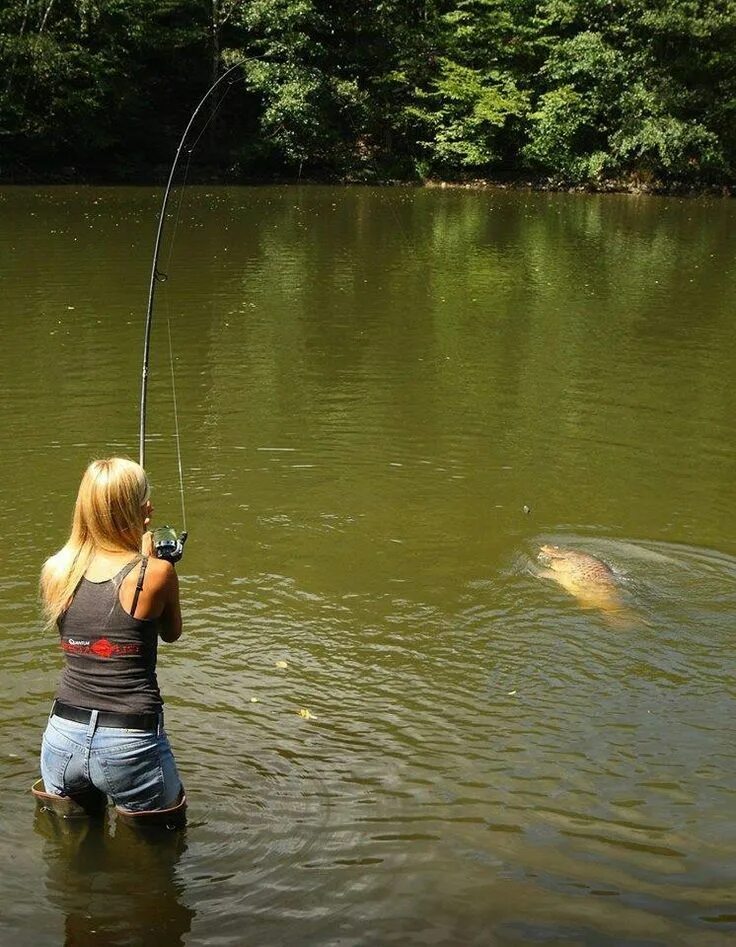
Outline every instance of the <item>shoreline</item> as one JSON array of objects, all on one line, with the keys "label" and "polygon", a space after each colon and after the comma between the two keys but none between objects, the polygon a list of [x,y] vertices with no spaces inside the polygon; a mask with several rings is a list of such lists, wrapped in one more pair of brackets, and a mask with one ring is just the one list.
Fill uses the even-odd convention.
[{"label": "shoreline", "polygon": [[736,196],[736,185],[701,185],[697,186],[680,184],[667,185],[660,182],[645,182],[637,180],[612,179],[594,183],[574,184],[542,178],[520,178],[507,181],[503,179],[482,178],[463,181],[449,181],[429,179],[421,182],[423,187],[445,189],[530,191],[539,192],[579,194],[619,194],[635,196],[678,197],[708,197],[731,198]]},{"label": "shoreline", "polygon": [[[666,184],[636,176],[575,184],[542,176],[518,175],[453,179],[433,178],[418,179],[400,178],[317,177],[286,175],[240,175],[203,167],[190,172],[186,184],[203,186],[248,186],[253,187],[284,186],[381,187],[410,187],[445,190],[493,190],[581,194],[624,194],[634,196],[686,197],[690,198],[705,197],[732,198],[736,196],[736,184]],[[109,187],[137,186],[157,188],[165,185],[170,168],[158,166],[138,172],[119,174],[108,171],[80,171],[71,167],[48,173],[16,172],[0,174],[0,187],[88,186]]]}]

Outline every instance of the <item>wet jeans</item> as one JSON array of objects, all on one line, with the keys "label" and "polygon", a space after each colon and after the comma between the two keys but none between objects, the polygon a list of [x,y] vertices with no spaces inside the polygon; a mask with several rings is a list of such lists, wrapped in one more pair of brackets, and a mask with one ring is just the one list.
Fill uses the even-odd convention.
[{"label": "wet jeans", "polygon": [[182,788],[173,754],[161,720],[157,732],[97,726],[98,711],[93,711],[89,723],[79,723],[54,715],[50,717],[43,737],[41,755],[41,771],[46,791],[53,794],[73,796],[94,786],[110,797],[115,805],[129,811],[144,811],[168,807],[176,803]]}]

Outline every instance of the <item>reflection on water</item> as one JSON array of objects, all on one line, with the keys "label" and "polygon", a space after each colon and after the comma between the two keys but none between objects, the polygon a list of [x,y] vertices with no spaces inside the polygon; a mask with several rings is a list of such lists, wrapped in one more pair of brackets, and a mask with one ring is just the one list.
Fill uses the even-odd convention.
[{"label": "reflection on water", "polygon": [[[160,651],[169,735],[187,785],[191,821],[186,833],[152,847],[117,827],[94,827],[76,841],[33,833],[29,786],[60,665],[55,643],[40,633],[35,587],[41,562],[63,539],[80,473],[92,454],[136,451],[139,362],[157,192],[140,189],[1,189],[0,273],[4,289],[0,474],[4,487],[0,526],[12,541],[0,566],[2,856],[12,869],[3,873],[0,942],[21,946],[63,942],[140,943],[157,929],[159,943],[349,945],[502,943],[724,945],[733,940],[736,828],[732,619],[736,575],[736,549],[727,513],[736,505],[734,275],[733,203],[408,189],[248,188],[187,190],[154,328],[148,454],[160,522],[179,517],[165,318],[172,320],[190,533],[180,573],[187,629],[181,641]],[[550,542],[582,550],[611,565],[635,620],[625,629],[536,573],[538,546]]]},{"label": "reflection on water", "polygon": [[35,833],[43,839],[43,856],[46,867],[46,896],[64,917],[64,947],[143,945],[175,947],[186,942],[195,912],[185,905],[183,881],[177,875],[177,865],[187,846],[184,830],[149,829],[140,831],[119,822],[113,826],[107,819],[63,819],[52,813],[38,809],[34,823]]}]

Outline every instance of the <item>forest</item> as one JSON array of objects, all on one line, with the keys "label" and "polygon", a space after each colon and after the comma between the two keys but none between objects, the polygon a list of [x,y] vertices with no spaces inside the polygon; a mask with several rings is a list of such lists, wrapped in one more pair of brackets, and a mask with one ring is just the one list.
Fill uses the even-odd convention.
[{"label": "forest", "polygon": [[225,67],[241,64],[208,109],[192,159],[196,172],[219,180],[422,181],[534,181],[544,186],[672,189],[731,188],[736,164],[736,0],[352,0],[4,0],[0,0],[0,178],[5,181],[78,180],[124,181],[159,180],[195,104]]}]

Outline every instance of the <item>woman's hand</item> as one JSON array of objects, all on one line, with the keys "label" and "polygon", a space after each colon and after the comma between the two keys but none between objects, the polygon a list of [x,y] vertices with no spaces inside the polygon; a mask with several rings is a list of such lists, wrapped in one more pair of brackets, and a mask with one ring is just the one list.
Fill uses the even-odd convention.
[{"label": "woman's hand", "polygon": [[144,516],[143,524],[144,528],[144,533],[142,538],[141,549],[142,555],[156,558],[156,554],[153,542],[152,532],[148,529],[153,513],[153,507],[149,499],[143,505],[142,509]]},{"label": "woman's hand", "polygon": [[142,555],[150,557],[156,558],[156,554],[153,542],[153,533],[149,530],[143,534],[141,550]]}]

